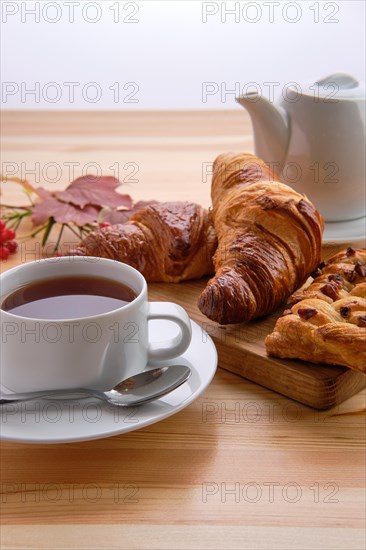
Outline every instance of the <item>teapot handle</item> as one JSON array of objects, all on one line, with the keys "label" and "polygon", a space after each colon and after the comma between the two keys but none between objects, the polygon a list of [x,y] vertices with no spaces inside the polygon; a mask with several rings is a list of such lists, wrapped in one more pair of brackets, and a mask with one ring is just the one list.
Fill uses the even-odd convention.
[{"label": "teapot handle", "polygon": [[324,86],[328,84],[336,84],[338,87],[338,89],[350,89],[355,88],[359,86],[359,81],[352,76],[348,74],[344,73],[336,73],[315,82],[318,86]]}]

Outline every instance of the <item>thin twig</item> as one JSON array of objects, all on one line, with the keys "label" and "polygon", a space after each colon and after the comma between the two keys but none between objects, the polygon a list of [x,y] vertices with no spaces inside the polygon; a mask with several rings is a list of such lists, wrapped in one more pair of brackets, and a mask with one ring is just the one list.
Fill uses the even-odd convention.
[{"label": "thin twig", "polygon": [[54,248],[54,252],[58,252],[62,235],[65,227],[68,224],[62,224],[61,227],[56,243]]},{"label": "thin twig", "polygon": [[[81,238],[81,235],[75,231],[75,229],[69,224],[65,224],[72,233],[79,238]],[[80,231],[80,228],[81,227],[77,226],[79,229]]]},{"label": "thin twig", "polygon": [[31,237],[33,238],[37,235],[42,231],[46,229],[48,225],[48,221],[47,223],[40,227],[38,229],[31,233]]},{"label": "thin twig", "polygon": [[1,207],[4,208],[15,210],[29,210],[29,206],[18,206],[3,204],[2,202]]},{"label": "thin twig", "polygon": [[52,228],[55,223],[55,221],[53,217],[48,218],[48,222],[45,229],[45,232],[42,239],[42,246],[45,246],[46,243]]}]

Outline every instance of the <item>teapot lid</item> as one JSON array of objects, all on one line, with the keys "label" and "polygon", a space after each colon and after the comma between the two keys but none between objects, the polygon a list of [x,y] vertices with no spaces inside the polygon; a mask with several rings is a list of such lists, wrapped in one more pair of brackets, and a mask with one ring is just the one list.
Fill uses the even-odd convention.
[{"label": "teapot lid", "polygon": [[[327,101],[336,101],[340,99],[360,99],[365,97],[365,87],[354,77],[345,73],[334,73],[324,78],[320,79],[315,82],[307,83],[301,86],[301,94],[308,95],[314,98],[322,98]],[[297,89],[295,93],[299,94],[299,89]],[[293,87],[290,85],[289,90]]]}]

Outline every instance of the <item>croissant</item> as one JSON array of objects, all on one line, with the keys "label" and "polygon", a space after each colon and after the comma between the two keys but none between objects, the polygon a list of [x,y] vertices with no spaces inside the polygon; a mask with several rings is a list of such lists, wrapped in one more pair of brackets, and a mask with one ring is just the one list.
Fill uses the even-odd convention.
[{"label": "croissant", "polygon": [[139,270],[149,282],[177,282],[214,274],[212,258],[217,245],[216,235],[207,210],[196,204],[188,202],[167,202],[152,204],[135,212],[127,223],[114,225],[94,231],[81,241],[76,249],[71,252],[75,255],[89,255],[113,259],[129,264]]},{"label": "croissant", "polygon": [[222,324],[240,323],[269,313],[277,307],[297,288],[304,282],[320,262],[323,219],[309,200],[275,178],[266,164],[256,156],[246,153],[226,153],[217,157],[214,163],[211,194],[213,207],[212,217],[218,240],[218,247],[214,256],[215,276],[210,280],[199,298],[198,307],[207,317]]},{"label": "croissant", "polygon": [[291,302],[295,302],[291,309],[285,311],[283,316],[278,319],[273,332],[265,338],[266,353],[284,358],[297,358],[315,363],[321,363],[341,365],[366,373],[366,250],[349,248],[347,250],[337,254],[321,265],[315,274],[315,279],[308,287],[293,296]]}]

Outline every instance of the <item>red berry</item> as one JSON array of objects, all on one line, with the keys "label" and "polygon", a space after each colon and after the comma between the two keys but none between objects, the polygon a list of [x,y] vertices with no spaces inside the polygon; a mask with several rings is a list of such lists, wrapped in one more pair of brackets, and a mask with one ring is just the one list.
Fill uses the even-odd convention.
[{"label": "red berry", "polygon": [[102,222],[100,223],[99,224],[99,228],[102,228],[100,229],[104,228],[109,227],[111,224],[107,222]]},{"label": "red berry", "polygon": [[0,260],[7,260],[8,257],[10,253],[9,249],[5,246],[4,245],[0,245]]},{"label": "red berry", "polygon": [[16,235],[14,230],[10,229],[4,229],[1,233],[1,242],[3,242],[10,241],[14,239]]},{"label": "red berry", "polygon": [[16,235],[15,231],[12,229],[6,228],[6,224],[5,220],[0,220],[0,260],[6,260],[10,254],[14,254],[17,250],[18,246],[14,239]]},{"label": "red berry", "polygon": [[14,241],[10,241],[8,242],[7,242],[6,246],[11,254],[15,253],[17,250],[18,246],[16,242]]},{"label": "red berry", "polygon": [[15,253],[18,247],[17,243],[13,240],[16,235],[15,230],[6,228],[6,224],[5,220],[0,219],[0,260],[6,260],[10,254]]}]

